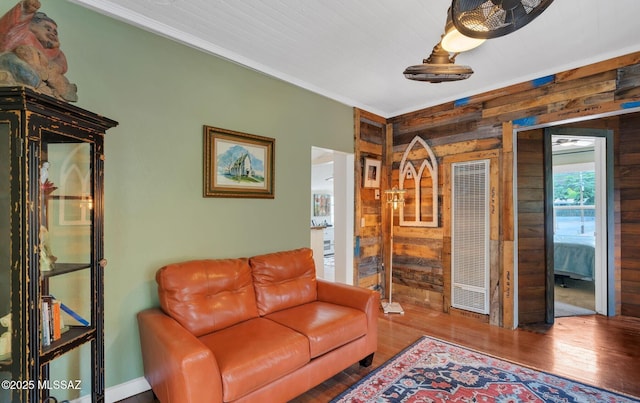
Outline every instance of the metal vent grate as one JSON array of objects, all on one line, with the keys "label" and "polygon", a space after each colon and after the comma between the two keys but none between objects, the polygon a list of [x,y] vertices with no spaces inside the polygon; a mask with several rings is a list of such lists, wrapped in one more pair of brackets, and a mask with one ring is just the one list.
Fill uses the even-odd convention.
[{"label": "metal vent grate", "polygon": [[453,163],[452,166],[452,307],[485,314],[489,312],[489,166],[489,160]]}]

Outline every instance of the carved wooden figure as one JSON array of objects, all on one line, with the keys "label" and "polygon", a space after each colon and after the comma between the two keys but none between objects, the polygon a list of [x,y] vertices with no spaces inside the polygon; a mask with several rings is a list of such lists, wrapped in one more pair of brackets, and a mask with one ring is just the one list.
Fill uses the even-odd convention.
[{"label": "carved wooden figure", "polygon": [[10,86],[19,85],[25,85],[33,88],[39,92],[67,101],[73,102],[77,101],[77,86],[69,82],[65,75],[68,68],[66,57],[61,49],[58,34],[58,27],[55,21],[39,10],[41,3],[37,0],[22,0],[4,15],[0,20],[0,85]]}]

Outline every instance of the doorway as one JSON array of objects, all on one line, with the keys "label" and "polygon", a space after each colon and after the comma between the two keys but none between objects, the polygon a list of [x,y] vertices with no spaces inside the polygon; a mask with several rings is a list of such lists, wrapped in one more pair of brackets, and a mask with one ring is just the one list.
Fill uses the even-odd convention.
[{"label": "doorway", "polygon": [[552,206],[553,198],[549,202],[540,191],[545,188],[544,179],[551,176],[545,170],[552,162],[546,163],[544,149],[551,149],[551,139],[546,140],[544,133],[545,128],[554,127],[562,128],[601,129],[606,130],[606,192],[601,196],[606,198],[606,229],[595,229],[606,241],[605,269],[601,274],[604,280],[599,283],[607,288],[603,308],[606,316],[626,315],[638,316],[637,305],[634,301],[636,282],[627,280],[635,275],[638,260],[636,236],[638,232],[636,223],[638,199],[637,178],[637,154],[640,111],[640,107],[626,109],[595,117],[587,117],[583,120],[559,123],[554,126],[544,124],[537,127],[514,128],[513,133],[513,173],[514,236],[513,255],[513,327],[545,323],[552,324],[554,320],[553,305],[553,293],[554,279],[553,270],[549,272],[545,269],[554,265],[543,259],[549,255],[546,240],[553,238],[553,226],[544,229],[540,226],[552,212],[545,211],[545,206]]},{"label": "doorway", "polygon": [[607,315],[607,213],[606,138],[608,131],[603,129],[583,129],[564,127],[546,129],[546,135],[551,139],[551,187],[546,200],[552,204],[545,208],[553,214],[546,219],[551,221],[553,235],[551,239],[553,246],[547,250],[553,252],[554,298],[554,317],[599,314]]},{"label": "doorway", "polygon": [[354,167],[354,154],[316,147],[312,147],[312,167],[310,211],[311,219],[311,228],[310,241],[316,264],[316,277],[330,281],[353,284],[353,257],[354,187],[353,171]]},{"label": "doorway", "polygon": [[[516,163],[517,189],[515,193],[517,210],[516,252],[517,256],[517,324],[553,323],[555,316],[555,288],[556,282],[554,252],[555,244],[553,174],[553,135],[562,136],[571,140],[582,138],[594,138],[599,151],[594,151],[596,165],[601,167],[602,178],[606,178],[599,187],[603,189],[592,197],[601,197],[602,217],[594,233],[599,234],[596,240],[602,242],[599,248],[598,267],[603,269],[597,272],[594,264],[593,284],[596,301],[594,311],[610,316],[615,314],[614,248],[614,230],[613,208],[606,208],[613,205],[613,132],[605,119],[574,124],[518,131],[515,137],[517,153]],[[574,192],[571,197],[575,203],[576,197]]]}]

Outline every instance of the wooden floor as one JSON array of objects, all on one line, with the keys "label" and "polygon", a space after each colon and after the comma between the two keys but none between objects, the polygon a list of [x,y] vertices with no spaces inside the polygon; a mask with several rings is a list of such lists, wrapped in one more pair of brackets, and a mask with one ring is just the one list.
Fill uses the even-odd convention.
[{"label": "wooden floor", "polygon": [[[558,318],[552,327],[543,326],[530,330],[506,330],[463,317],[450,315],[404,304],[405,315],[386,315],[381,312],[379,318],[379,347],[371,367],[363,369],[356,364],[292,401],[296,403],[311,402],[326,402],[347,388],[423,335],[428,335],[459,344],[507,360],[599,387],[640,397],[640,319],[625,317],[609,318],[597,315]],[[152,393],[148,392],[122,400],[126,403],[153,403]]]}]

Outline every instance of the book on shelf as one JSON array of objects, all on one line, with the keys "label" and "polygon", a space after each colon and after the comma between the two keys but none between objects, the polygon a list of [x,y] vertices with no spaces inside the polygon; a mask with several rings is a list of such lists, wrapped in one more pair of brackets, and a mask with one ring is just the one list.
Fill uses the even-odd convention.
[{"label": "book on shelf", "polygon": [[41,308],[42,316],[42,342],[45,347],[50,345],[54,341],[59,340],[63,333],[69,330],[69,326],[65,326],[64,318],[62,314],[63,312],[67,314],[83,326],[90,326],[89,322],[62,302],[51,295],[46,295],[42,297],[42,304]]},{"label": "book on shelf", "polygon": [[58,340],[61,336],[61,332],[64,325],[61,315],[61,302],[54,299],[51,303],[51,321],[52,325],[51,328],[52,340],[54,341]]},{"label": "book on shelf", "polygon": [[42,324],[41,329],[42,343],[44,347],[51,345],[51,312],[50,308],[52,300],[50,296],[42,296],[41,306]]}]

